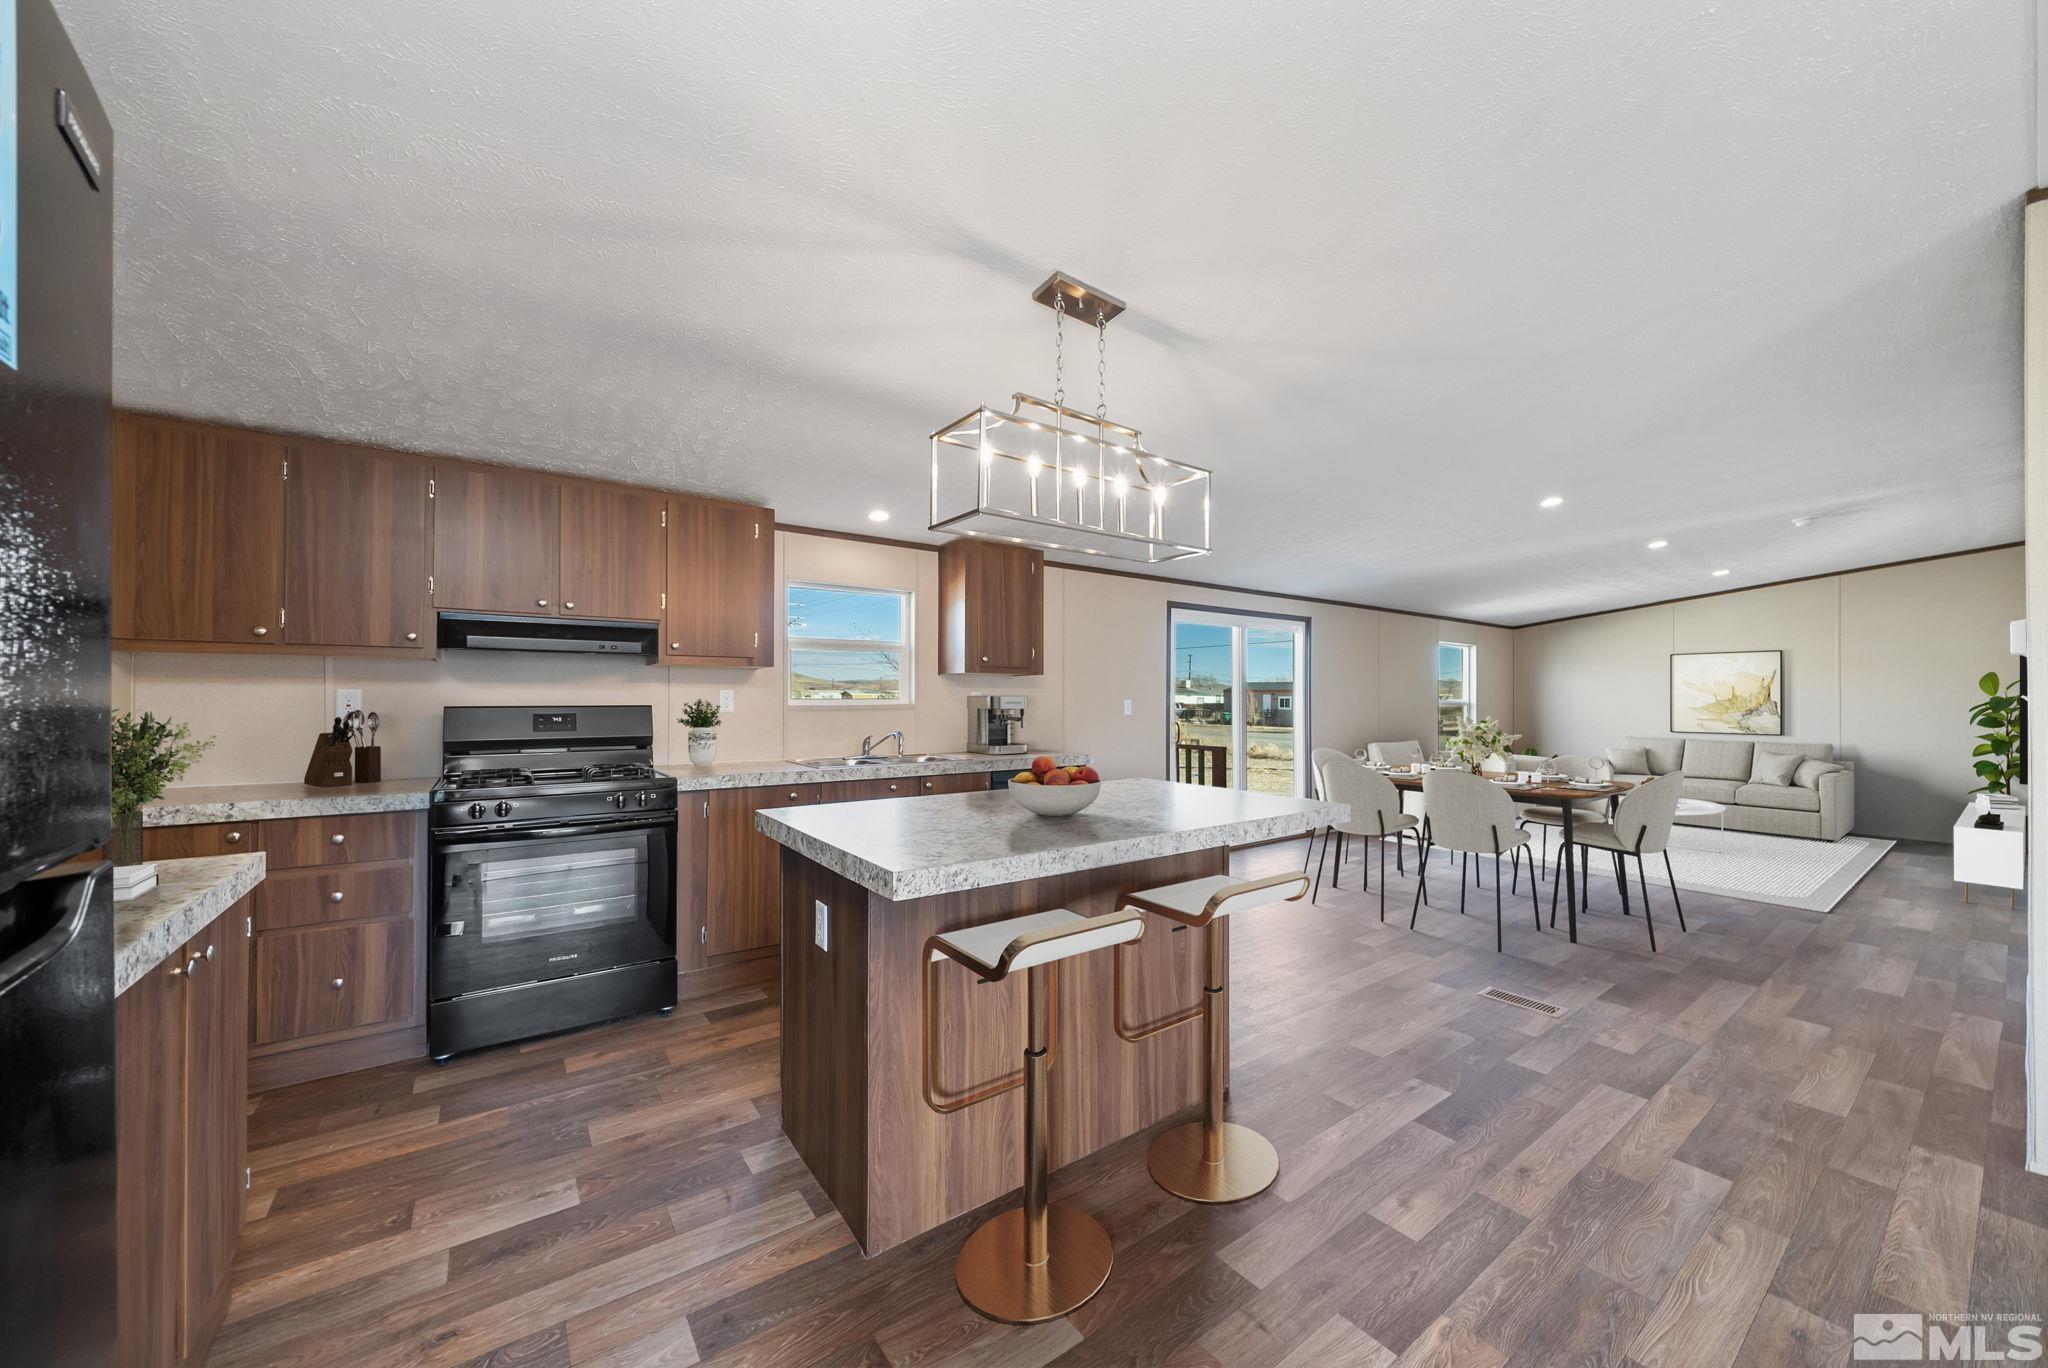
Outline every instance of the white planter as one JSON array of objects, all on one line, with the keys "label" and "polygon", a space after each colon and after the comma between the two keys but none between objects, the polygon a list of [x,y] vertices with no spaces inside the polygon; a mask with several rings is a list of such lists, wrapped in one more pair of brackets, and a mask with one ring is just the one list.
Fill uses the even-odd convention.
[{"label": "white planter", "polygon": [[1480,772],[1487,774],[1503,774],[1508,773],[1511,767],[1505,756],[1497,752],[1482,759],[1479,765]]},{"label": "white planter", "polygon": [[717,739],[717,732],[715,728],[690,728],[688,732],[688,752],[689,760],[692,765],[706,766],[714,763]]}]

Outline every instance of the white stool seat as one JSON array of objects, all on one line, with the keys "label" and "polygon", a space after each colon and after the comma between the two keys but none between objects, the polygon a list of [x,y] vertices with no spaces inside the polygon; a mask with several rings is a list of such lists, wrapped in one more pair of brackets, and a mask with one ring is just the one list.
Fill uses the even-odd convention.
[{"label": "white stool seat", "polygon": [[[1245,907],[1259,901],[1280,900],[1277,889],[1293,882],[1307,882],[1291,875],[1251,881],[1228,875],[1215,875],[1134,892],[1126,896],[1126,904],[1166,915],[1191,924],[1198,924],[1207,919],[1209,904],[1221,894],[1225,895],[1216,907],[1213,916],[1219,918],[1229,915],[1234,905]],[[1272,895],[1265,899],[1255,898],[1260,894]]]},{"label": "white stool seat", "polygon": [[[1135,918],[1108,925],[1098,925],[1062,934],[1061,928],[1095,920],[1065,909],[1053,909],[945,932],[935,936],[959,956],[990,975],[999,971],[1006,951],[1021,938],[1037,938],[1011,958],[1006,972],[1028,968],[1138,939],[1143,933],[1143,922]],[[946,956],[936,948],[930,954],[935,961]]]}]

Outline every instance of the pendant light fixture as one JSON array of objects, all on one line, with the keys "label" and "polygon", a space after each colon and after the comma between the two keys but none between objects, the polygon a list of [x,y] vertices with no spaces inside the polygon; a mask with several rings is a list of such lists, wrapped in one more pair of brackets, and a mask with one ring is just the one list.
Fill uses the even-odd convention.
[{"label": "pendant light fixture", "polygon": [[[1031,296],[1055,314],[1055,386],[1051,401],[1018,391],[1008,413],[982,406],[931,434],[931,531],[1005,539],[1056,550],[1155,564],[1209,553],[1210,471],[1146,450],[1138,430],[1108,419],[1106,409],[1106,327],[1125,307],[1122,301],[1056,271]],[[1067,406],[1064,382],[1064,326],[1069,317],[1095,330],[1097,346],[1097,405],[1093,414]]]}]

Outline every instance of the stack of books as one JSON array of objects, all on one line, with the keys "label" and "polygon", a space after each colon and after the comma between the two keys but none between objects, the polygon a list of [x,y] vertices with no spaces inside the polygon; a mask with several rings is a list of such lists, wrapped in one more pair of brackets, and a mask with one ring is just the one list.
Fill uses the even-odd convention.
[{"label": "stack of books", "polygon": [[113,897],[115,901],[126,901],[140,896],[154,889],[158,882],[157,865],[151,861],[136,865],[115,867],[113,879]]}]

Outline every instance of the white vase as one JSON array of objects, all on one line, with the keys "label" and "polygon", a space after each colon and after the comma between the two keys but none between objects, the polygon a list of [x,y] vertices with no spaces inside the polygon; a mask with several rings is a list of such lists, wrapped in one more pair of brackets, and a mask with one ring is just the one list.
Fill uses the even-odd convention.
[{"label": "white vase", "polygon": [[1481,773],[1490,774],[1504,774],[1510,769],[1509,763],[1501,753],[1496,752],[1480,760],[1479,769]]},{"label": "white vase", "polygon": [[691,728],[688,732],[688,752],[690,764],[704,766],[714,763],[717,738],[716,728]]}]

